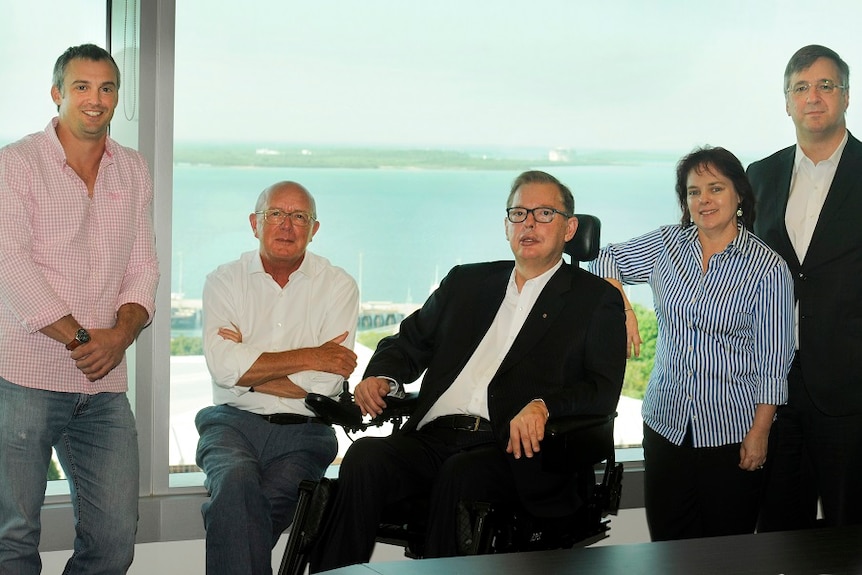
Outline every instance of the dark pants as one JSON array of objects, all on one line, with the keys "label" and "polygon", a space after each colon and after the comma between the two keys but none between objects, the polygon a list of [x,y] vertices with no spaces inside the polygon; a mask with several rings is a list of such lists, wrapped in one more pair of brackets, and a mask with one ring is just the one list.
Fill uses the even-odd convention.
[{"label": "dark pants", "polygon": [[492,502],[510,500],[517,496],[506,454],[495,444],[493,432],[475,432],[446,429],[424,429],[419,431],[382,438],[361,438],[351,446],[340,466],[338,488],[324,532],[311,554],[310,569],[312,573],[369,561],[375,544],[375,535],[384,507],[411,497],[430,495],[425,551],[427,557],[453,556],[457,553],[456,530],[456,510],[458,501],[473,500]]},{"label": "dark pants", "polygon": [[771,431],[766,468],[766,486],[763,504],[758,524],[758,531],[776,531],[815,527],[819,501],[822,506],[824,526],[836,526],[862,523],[862,415],[835,417],[825,415],[812,403],[805,388],[799,361],[794,361],[788,377],[789,391],[789,404],[780,407]]},{"label": "dark pants", "polygon": [[690,445],[690,434],[682,446],[676,446],[644,424],[645,503],[648,526],[653,541],[752,533],[755,529],[763,471],[748,472],[738,468],[740,443],[711,448],[695,448]]}]

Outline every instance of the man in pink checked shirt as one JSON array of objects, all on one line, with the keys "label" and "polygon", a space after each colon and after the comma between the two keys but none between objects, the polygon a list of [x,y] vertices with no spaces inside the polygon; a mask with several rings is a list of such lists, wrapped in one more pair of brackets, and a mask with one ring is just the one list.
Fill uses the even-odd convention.
[{"label": "man in pink checked shirt", "polygon": [[152,227],[152,184],[145,161],[137,152],[123,147],[108,137],[108,127],[117,103],[120,73],[109,52],[89,44],[70,48],[56,61],[51,95],[59,111],[43,132],[35,133],[0,150],[0,340],[0,573],[37,574],[42,570],[39,554],[40,516],[53,446],[68,479],[75,518],[76,542],[64,573],[124,574],[133,560],[138,495],[138,450],[135,423],[128,400],[125,352],[152,317],[159,272]]}]

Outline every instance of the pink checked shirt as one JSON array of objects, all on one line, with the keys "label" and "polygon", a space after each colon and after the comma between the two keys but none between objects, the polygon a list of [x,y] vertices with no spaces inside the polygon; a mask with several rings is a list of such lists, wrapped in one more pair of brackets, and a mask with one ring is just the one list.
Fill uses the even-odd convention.
[{"label": "pink checked shirt", "polygon": [[111,328],[115,323],[117,308],[126,303],[139,303],[152,316],[159,273],[152,227],[152,183],[142,155],[109,139],[99,169],[92,200],[88,196],[86,185],[66,163],[64,151],[55,133],[56,117],[43,132],[33,134],[0,150],[0,377],[18,385],[52,391],[81,393],[120,392],[127,391],[127,370],[125,360],[101,380],[91,383],[75,366],[63,344],[40,333],[40,329],[71,313],[87,329]]}]

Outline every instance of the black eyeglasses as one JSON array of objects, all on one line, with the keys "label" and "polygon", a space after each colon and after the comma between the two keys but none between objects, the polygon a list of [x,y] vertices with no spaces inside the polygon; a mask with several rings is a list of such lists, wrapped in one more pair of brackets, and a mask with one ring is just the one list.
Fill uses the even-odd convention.
[{"label": "black eyeglasses", "polygon": [[278,209],[269,209],[262,211],[256,211],[255,215],[262,215],[265,223],[272,225],[282,225],[288,217],[294,225],[300,227],[308,227],[316,218],[309,213],[301,211],[288,212]]},{"label": "black eyeglasses", "polygon": [[523,223],[527,218],[528,214],[532,214],[536,222],[541,223],[548,223],[552,222],[556,214],[559,214],[566,218],[572,217],[571,215],[559,210],[549,207],[540,207],[529,209],[522,207],[512,207],[506,209],[507,217],[510,222],[515,223]]}]

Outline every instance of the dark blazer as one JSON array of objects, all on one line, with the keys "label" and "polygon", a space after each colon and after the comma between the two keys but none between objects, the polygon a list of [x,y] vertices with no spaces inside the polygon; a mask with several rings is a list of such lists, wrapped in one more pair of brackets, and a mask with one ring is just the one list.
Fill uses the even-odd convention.
[{"label": "dark blazer", "polygon": [[859,358],[862,353],[862,143],[850,134],[825,201],[804,261],[800,263],[788,235],[784,219],[788,200],[796,146],[791,146],[749,166],[748,175],[753,186],[757,204],[757,214],[754,232],[786,260],[794,278],[795,295],[799,305],[799,352],[805,387],[815,405],[827,415],[838,416],[862,413],[862,370],[859,365]]},{"label": "dark blazer", "polygon": [[[620,293],[604,280],[565,262],[544,288],[488,388],[488,404],[491,423],[498,443],[503,450],[508,442],[510,420],[532,399],[543,398],[552,417],[580,414],[613,414],[618,403],[625,371],[625,322]],[[381,340],[366,370],[365,376],[388,376],[402,383],[413,382],[427,369],[420,388],[417,409],[403,427],[401,432],[410,432],[460,373],[489,328],[503,301],[514,262],[503,261],[454,267],[422,308],[402,321],[399,334]],[[541,483],[525,457],[516,464],[512,458],[516,484],[523,495],[522,485]]]}]

